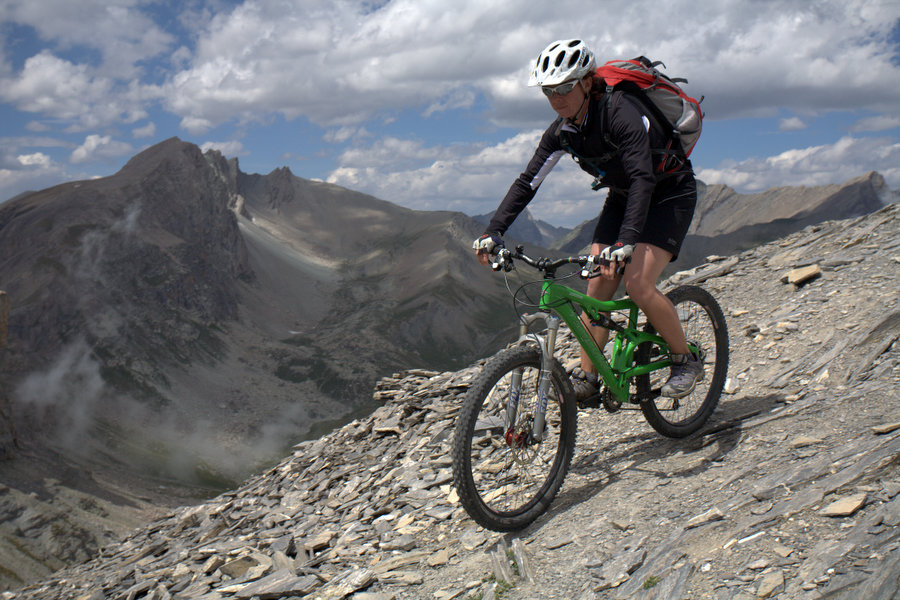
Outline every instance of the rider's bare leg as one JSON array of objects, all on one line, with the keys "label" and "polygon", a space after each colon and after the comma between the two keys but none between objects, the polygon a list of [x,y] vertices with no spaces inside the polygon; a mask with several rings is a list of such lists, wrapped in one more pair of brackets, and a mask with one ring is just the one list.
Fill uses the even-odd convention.
[{"label": "rider's bare leg", "polygon": [[[665,339],[673,353],[685,355],[689,352],[683,331],[674,306],[669,299],[656,288],[656,283],[663,270],[670,263],[672,254],[660,248],[646,243],[637,243],[630,264],[626,266],[625,277],[626,291],[644,313],[657,332]],[[612,299],[623,277],[620,276],[612,280],[599,277],[589,280],[587,294],[592,297],[604,301]],[[601,351],[609,340],[609,330],[591,324],[583,313],[582,320]],[[596,369],[582,349],[581,354],[581,368],[588,373],[596,373]],[[607,246],[594,243],[591,248],[591,254],[597,255]]]},{"label": "rider's bare leg", "polygon": [[[603,301],[611,300],[620,284],[621,276],[611,280],[599,277],[588,280],[587,293],[590,297]],[[605,346],[609,337],[609,331],[603,327],[592,325],[583,312],[582,321],[601,351]],[[587,373],[596,373],[596,368],[582,348],[581,353],[581,368]],[[590,255],[598,255],[607,246],[595,243],[591,245]]]},{"label": "rider's bare leg", "polygon": [[630,264],[626,266],[624,278],[626,292],[645,314],[652,325],[668,344],[672,353],[685,355],[689,352],[684,333],[675,308],[671,301],[657,289],[656,282],[673,257],[671,253],[658,247],[644,243],[637,243]]}]

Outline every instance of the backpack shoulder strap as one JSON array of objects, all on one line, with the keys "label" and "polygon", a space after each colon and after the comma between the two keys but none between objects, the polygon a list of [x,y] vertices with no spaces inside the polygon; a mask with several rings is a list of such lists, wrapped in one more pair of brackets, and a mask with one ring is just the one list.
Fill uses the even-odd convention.
[{"label": "backpack shoulder strap", "polygon": [[640,113],[647,118],[651,127],[662,133],[667,141],[666,148],[651,148],[651,153],[663,157],[660,163],[655,167],[657,176],[670,173],[680,168],[686,158],[671,129],[665,125],[668,121],[651,100],[643,93],[637,85],[630,82],[623,82],[614,87],[608,85],[601,114],[604,142],[608,147],[613,148],[615,153],[619,153],[619,145],[614,142],[611,136],[609,124],[609,114],[612,110],[613,92],[619,91],[624,101],[630,102]]},{"label": "backpack shoulder strap", "polygon": [[576,162],[580,165],[590,167],[595,178],[591,185],[593,190],[597,190],[607,186],[601,181],[607,173],[597,165],[596,162],[601,162],[616,154],[617,150],[603,157],[591,159],[580,155],[572,146],[569,137],[569,132],[565,128],[567,120],[559,118],[555,132],[558,136],[560,143],[562,149],[571,155]]},{"label": "backpack shoulder strap", "polygon": [[[658,108],[640,89],[637,85],[630,82],[623,82],[615,87],[615,91],[621,91],[625,100],[630,102],[642,115],[647,117],[652,127],[663,134],[667,139],[672,137],[672,131],[670,127],[665,126],[667,119],[661,113]],[[612,100],[612,94],[609,90],[605,95],[607,99],[605,103],[607,106],[611,106]],[[604,127],[605,135],[607,135],[608,127]]]},{"label": "backpack shoulder strap", "polygon": [[603,101],[601,105],[600,120],[604,142],[608,148],[612,148],[614,152],[619,152],[619,145],[614,142],[611,135],[610,120],[610,114],[612,110],[613,94],[614,90],[612,86],[607,86],[607,90],[603,97]]}]

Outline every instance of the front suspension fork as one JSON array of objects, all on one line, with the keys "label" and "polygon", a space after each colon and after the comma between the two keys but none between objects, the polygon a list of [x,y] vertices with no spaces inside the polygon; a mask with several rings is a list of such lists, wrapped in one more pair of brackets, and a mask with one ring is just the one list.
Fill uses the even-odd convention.
[{"label": "front suspension fork", "polygon": [[[547,402],[550,394],[551,378],[556,340],[561,321],[558,317],[545,313],[537,313],[533,315],[523,315],[522,320],[519,343],[537,341],[541,352],[541,369],[537,389],[537,400],[532,421],[529,438],[532,443],[540,443],[544,435]],[[518,439],[519,435],[515,430],[515,426],[519,401],[521,394],[523,368],[513,370],[506,408],[506,420],[507,426],[506,441],[510,444],[522,445],[527,440]],[[543,320],[546,324],[546,334],[542,336],[528,333],[529,325],[538,320]]]}]

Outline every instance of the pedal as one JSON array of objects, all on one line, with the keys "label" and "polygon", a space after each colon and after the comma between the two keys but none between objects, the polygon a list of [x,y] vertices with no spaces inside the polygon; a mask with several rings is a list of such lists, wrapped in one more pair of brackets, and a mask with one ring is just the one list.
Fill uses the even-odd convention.
[{"label": "pedal", "polygon": [[599,392],[589,397],[579,401],[577,403],[579,409],[594,408],[599,408],[602,402],[602,397],[600,392]]},{"label": "pedal", "polygon": [[602,403],[605,409],[610,413],[615,413],[619,411],[622,407],[622,403],[614,399],[608,390],[604,390],[602,398]]}]

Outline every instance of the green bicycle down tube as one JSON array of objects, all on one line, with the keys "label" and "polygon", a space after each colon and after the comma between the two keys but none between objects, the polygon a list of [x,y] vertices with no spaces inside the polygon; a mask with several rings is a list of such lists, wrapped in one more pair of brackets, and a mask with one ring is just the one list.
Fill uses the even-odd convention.
[{"label": "green bicycle down tube", "polygon": [[[553,281],[544,281],[541,299],[541,310],[554,311],[559,314],[597,369],[599,375],[615,399],[622,402],[629,401],[629,382],[632,377],[645,374],[669,366],[669,360],[654,361],[649,364],[633,366],[634,354],[641,343],[649,342],[658,345],[667,353],[667,346],[660,336],[639,331],[636,327],[638,310],[633,301],[629,299],[610,301],[597,300]],[[573,303],[596,313],[625,310],[629,311],[629,328],[624,332],[616,332],[611,353],[613,365],[608,361],[596,344],[572,306]]]}]

